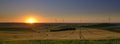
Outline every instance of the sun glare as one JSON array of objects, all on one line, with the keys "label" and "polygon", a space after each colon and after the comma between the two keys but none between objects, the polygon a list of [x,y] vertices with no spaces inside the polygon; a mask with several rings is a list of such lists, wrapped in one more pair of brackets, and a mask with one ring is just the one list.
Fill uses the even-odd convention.
[{"label": "sun glare", "polygon": [[30,24],[35,23],[38,21],[34,18],[28,18],[26,21],[26,23],[32,23]]}]

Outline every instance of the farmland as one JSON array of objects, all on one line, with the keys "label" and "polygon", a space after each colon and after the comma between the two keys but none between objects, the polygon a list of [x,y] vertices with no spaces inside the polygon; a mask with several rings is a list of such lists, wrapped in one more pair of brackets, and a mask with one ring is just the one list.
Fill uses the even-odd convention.
[{"label": "farmland", "polygon": [[[101,42],[105,43],[103,44],[107,44],[111,43],[111,44],[116,42],[116,44],[119,44],[120,40],[119,37],[120,39],[120,33],[118,32],[120,32],[119,28],[120,29],[119,25],[120,27],[120,24],[119,23],[115,24],[117,23],[113,24],[105,24],[89,23],[65,23],[66,24],[62,23],[56,23],[50,24],[52,23],[45,24],[47,23],[39,24],[32,24],[16,23],[12,23],[14,24],[8,23],[4,23],[0,24],[0,41],[1,39],[0,43],[10,43],[12,44],[21,42],[23,43],[30,44],[30,43],[32,44],[43,43],[45,44],[45,42],[53,44],[51,43],[58,43],[63,44],[61,43],[67,44],[71,43],[70,42],[78,44],[81,43],[87,43],[85,44],[91,43],[91,44],[93,43],[98,44],[96,43],[101,44],[102,44]],[[55,31],[50,31],[53,30]]]}]

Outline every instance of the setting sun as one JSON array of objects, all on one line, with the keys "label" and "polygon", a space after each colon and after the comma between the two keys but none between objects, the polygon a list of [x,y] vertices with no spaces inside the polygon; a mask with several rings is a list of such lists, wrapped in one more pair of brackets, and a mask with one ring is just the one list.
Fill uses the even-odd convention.
[{"label": "setting sun", "polygon": [[28,18],[26,21],[26,23],[36,23],[38,21],[34,18]]}]

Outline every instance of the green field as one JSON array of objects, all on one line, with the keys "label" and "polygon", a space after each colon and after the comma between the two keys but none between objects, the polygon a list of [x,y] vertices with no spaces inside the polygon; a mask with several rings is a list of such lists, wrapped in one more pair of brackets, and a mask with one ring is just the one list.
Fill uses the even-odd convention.
[{"label": "green field", "polygon": [[23,40],[9,41],[0,41],[0,44],[120,44],[120,39],[113,39],[111,40]]}]

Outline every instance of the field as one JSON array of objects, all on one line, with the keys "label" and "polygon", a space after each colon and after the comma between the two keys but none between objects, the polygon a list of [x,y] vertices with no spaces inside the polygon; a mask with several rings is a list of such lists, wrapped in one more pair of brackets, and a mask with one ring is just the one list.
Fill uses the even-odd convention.
[{"label": "field", "polygon": [[0,44],[120,44],[120,39],[112,39],[110,40],[24,40],[10,41],[0,41]]},{"label": "field", "polygon": [[24,44],[81,44],[79,43],[84,44],[120,44],[120,24],[118,23],[111,23],[113,24],[104,23],[98,24],[100,23],[46,23],[32,24],[16,23],[0,23],[0,44],[19,44],[17,43]]}]

